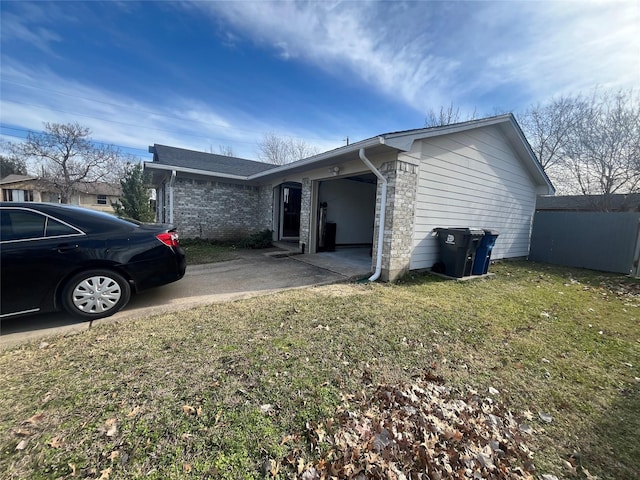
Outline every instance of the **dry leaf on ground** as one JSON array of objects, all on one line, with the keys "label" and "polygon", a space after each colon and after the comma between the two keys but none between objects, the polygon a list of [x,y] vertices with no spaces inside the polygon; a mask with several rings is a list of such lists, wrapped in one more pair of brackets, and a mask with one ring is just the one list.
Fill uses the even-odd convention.
[{"label": "dry leaf on ground", "polygon": [[333,429],[330,424],[308,426],[309,433],[320,451],[327,451],[318,463],[304,472],[302,478],[366,478],[370,479],[405,478],[425,479],[442,478],[472,478],[533,480],[533,454],[527,446],[519,429],[519,421],[495,400],[481,397],[475,392],[459,395],[451,388],[428,381],[421,381],[411,385],[396,386],[381,385],[372,393],[359,396],[348,396],[344,405],[338,410],[338,421]]}]

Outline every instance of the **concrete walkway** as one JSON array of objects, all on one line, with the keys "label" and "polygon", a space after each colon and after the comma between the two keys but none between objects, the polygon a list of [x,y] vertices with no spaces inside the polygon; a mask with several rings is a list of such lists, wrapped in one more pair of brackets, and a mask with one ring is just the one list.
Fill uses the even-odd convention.
[{"label": "concrete walkway", "polygon": [[368,255],[368,250],[348,249],[312,255],[298,255],[293,252],[278,248],[272,248],[267,250],[239,251],[236,259],[224,262],[188,267],[184,278],[177,282],[141,293],[133,298],[124,310],[108,318],[91,322],[79,320],[63,312],[35,315],[2,320],[0,327],[0,348],[7,348],[29,341],[37,341],[53,335],[65,334],[90,328],[95,324],[131,320],[217,302],[231,301],[288,289],[308,287],[352,280],[368,276],[372,259]]}]

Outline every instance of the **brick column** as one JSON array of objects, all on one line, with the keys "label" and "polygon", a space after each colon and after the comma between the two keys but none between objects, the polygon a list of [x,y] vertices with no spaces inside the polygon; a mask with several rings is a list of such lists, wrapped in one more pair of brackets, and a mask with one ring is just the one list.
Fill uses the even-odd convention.
[{"label": "brick column", "polygon": [[310,246],[311,222],[312,215],[311,214],[312,203],[311,188],[311,180],[308,178],[302,178],[301,203],[300,220],[299,243],[300,249],[304,243],[305,245],[305,253],[309,253]]},{"label": "brick column", "polygon": [[[386,213],[384,229],[381,279],[387,281],[395,281],[407,273],[409,269],[413,242],[413,227],[417,186],[417,166],[398,160],[384,163],[379,170],[387,180],[387,192]],[[376,227],[374,233],[373,258],[373,267],[375,267],[381,200],[381,186],[379,183],[376,198]]]}]

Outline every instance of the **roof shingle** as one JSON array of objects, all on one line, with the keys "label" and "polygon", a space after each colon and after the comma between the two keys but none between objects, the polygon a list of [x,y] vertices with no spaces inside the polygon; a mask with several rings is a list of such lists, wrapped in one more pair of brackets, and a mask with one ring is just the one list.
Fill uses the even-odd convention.
[{"label": "roof shingle", "polygon": [[172,166],[206,171],[210,172],[243,176],[247,176],[262,172],[276,167],[276,165],[234,157],[230,157],[216,154],[196,151],[162,145],[155,144],[153,148],[154,150],[154,156],[153,163]]}]

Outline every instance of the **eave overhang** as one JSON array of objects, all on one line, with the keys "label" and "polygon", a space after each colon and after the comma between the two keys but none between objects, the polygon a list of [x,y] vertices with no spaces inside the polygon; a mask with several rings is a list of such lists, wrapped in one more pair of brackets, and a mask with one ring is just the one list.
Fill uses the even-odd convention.
[{"label": "eave overhang", "polygon": [[391,151],[402,152],[410,151],[415,141],[435,137],[462,132],[482,127],[497,125],[509,140],[511,144],[521,157],[527,159],[525,163],[527,168],[540,187],[546,188],[549,194],[554,194],[555,190],[551,182],[540,164],[513,115],[509,113],[493,117],[443,126],[384,134],[332,150],[304,159],[247,176],[174,166],[162,164],[156,161],[144,163],[145,168],[167,172],[173,171],[217,178],[221,178],[244,181],[259,181],[274,177],[303,172],[315,168],[320,168],[358,159],[360,148],[366,149],[368,156]]}]

